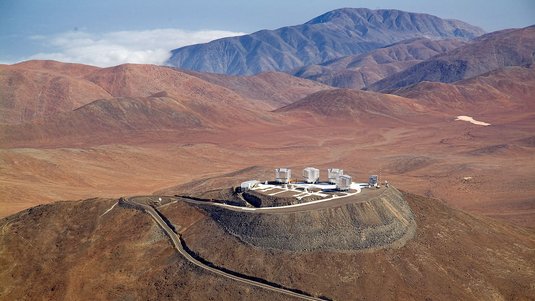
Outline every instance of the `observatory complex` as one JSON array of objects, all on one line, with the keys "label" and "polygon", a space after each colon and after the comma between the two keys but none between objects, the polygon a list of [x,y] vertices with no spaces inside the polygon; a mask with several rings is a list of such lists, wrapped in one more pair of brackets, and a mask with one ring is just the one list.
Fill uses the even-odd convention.
[{"label": "observatory complex", "polygon": [[354,182],[352,177],[344,173],[343,169],[333,168],[327,169],[327,179],[323,182],[320,176],[321,174],[319,169],[312,167],[305,167],[302,172],[302,179],[298,180],[292,178],[292,170],[289,168],[278,168],[274,170],[274,179],[270,181],[249,180],[241,183],[240,188],[240,192],[255,191],[270,196],[275,196],[294,197],[298,200],[308,197],[312,197],[316,199],[333,199],[352,195],[360,193],[361,189],[375,187],[379,188],[378,177],[376,174],[369,177],[368,182],[361,182],[363,183]]}]

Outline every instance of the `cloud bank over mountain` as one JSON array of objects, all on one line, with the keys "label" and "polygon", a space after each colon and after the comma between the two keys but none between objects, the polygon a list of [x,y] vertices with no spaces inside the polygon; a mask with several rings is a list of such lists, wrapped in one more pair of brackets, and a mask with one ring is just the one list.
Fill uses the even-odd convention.
[{"label": "cloud bank over mountain", "polygon": [[172,28],[135,31],[117,31],[97,34],[84,31],[69,31],[50,36],[34,36],[30,38],[36,42],[42,44],[44,49],[50,49],[50,51],[44,51],[24,59],[48,59],[74,63],[79,63],[105,67],[126,63],[153,64],[163,64],[171,55],[169,50],[174,48],[178,45],[184,46],[193,44],[202,43],[225,37],[242,35],[245,33],[217,30],[208,30],[190,31]]}]

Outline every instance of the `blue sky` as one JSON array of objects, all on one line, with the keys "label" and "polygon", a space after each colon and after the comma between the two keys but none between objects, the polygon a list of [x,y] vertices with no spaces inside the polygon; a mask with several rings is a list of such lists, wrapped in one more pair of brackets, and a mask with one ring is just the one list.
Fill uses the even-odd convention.
[{"label": "blue sky", "polygon": [[196,0],[192,1],[172,0],[109,0],[105,1],[57,0],[0,0],[0,63],[11,63],[28,59],[40,58],[107,66],[128,62],[141,63],[161,63],[168,55],[169,50],[185,45],[204,42],[221,37],[249,33],[263,29],[275,29],[283,26],[299,24],[330,10],[343,7],[391,8],[415,12],[429,13],[444,18],[454,18],[479,26],[488,31],[517,27],[523,27],[535,24],[535,0],[486,1],[480,0],[409,1],[377,0],[354,1],[332,0]]}]

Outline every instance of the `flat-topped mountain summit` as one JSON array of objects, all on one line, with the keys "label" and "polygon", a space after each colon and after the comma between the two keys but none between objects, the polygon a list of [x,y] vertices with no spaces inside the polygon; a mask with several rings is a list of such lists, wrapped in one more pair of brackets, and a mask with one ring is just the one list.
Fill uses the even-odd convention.
[{"label": "flat-topped mountain summit", "polygon": [[[534,264],[534,235],[532,231],[453,209],[436,200],[399,192],[392,188],[381,188],[362,195],[362,200],[347,200],[349,204],[329,206],[276,214],[229,212],[206,201],[191,202],[187,199],[157,195],[136,198],[152,205],[181,238],[183,246],[196,260],[229,274],[331,300],[347,300],[358,294],[365,299],[413,299],[417,296],[429,296],[443,300],[453,299],[474,300],[493,298],[529,298],[534,292],[531,282]],[[10,269],[0,269],[1,297],[12,300],[28,298],[113,300],[132,299],[222,299],[288,300],[288,296],[243,283],[194,265],[174,248],[169,237],[147,213],[121,204],[115,199],[90,199],[85,201],[61,202],[31,208],[0,220],[0,264],[9,262]],[[386,282],[394,292],[369,283]]]},{"label": "flat-topped mountain summit", "polygon": [[228,210],[224,208],[209,206],[201,206],[221,227],[244,242],[260,248],[296,251],[316,251],[320,250],[341,251],[352,251],[375,250],[386,248],[403,247],[415,234],[417,226],[410,208],[403,198],[401,193],[394,188],[385,188],[378,190],[372,188],[355,195],[311,205],[298,207],[280,206],[275,212],[266,210],[255,212]]}]

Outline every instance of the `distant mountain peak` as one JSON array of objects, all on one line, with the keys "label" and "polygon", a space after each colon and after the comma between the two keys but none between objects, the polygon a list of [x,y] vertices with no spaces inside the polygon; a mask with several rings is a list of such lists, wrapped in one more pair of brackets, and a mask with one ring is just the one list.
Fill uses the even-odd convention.
[{"label": "distant mountain peak", "polygon": [[350,19],[355,20],[357,16],[361,16],[368,11],[370,11],[369,9],[361,8],[342,8],[334,10],[325,13],[305,23],[306,24],[317,24],[331,22],[349,18]]},{"label": "distant mountain peak", "polygon": [[315,24],[331,22],[339,22],[343,20],[351,20],[357,22],[361,20],[374,21],[378,21],[377,17],[381,17],[382,21],[393,15],[402,14],[416,14],[393,9],[382,9],[374,10],[366,8],[351,8],[347,7],[330,11],[323,14],[305,23],[306,24]]},{"label": "distant mountain peak", "polygon": [[330,23],[346,27],[357,27],[361,26],[372,27],[380,27],[385,25],[391,28],[396,28],[402,30],[411,30],[418,29],[418,22],[425,26],[430,22],[444,23],[447,25],[444,29],[455,37],[460,38],[472,39],[484,33],[482,29],[461,21],[452,19],[443,19],[429,14],[408,12],[394,9],[379,9],[375,10],[364,8],[342,8],[328,12],[313,19],[305,23],[305,25],[320,24]]},{"label": "distant mountain peak", "polygon": [[263,30],[244,36],[224,38],[207,43],[188,46],[173,50],[168,64],[179,68],[198,71],[239,75],[249,75],[267,71],[280,71],[289,72],[297,68],[312,64],[320,64],[343,56],[360,54],[404,40],[412,38],[424,37],[433,39],[458,38],[467,41],[484,33],[482,29],[457,20],[445,20],[435,16],[387,9],[373,10],[362,8],[343,8],[328,12],[301,25],[285,27],[274,30]]}]

